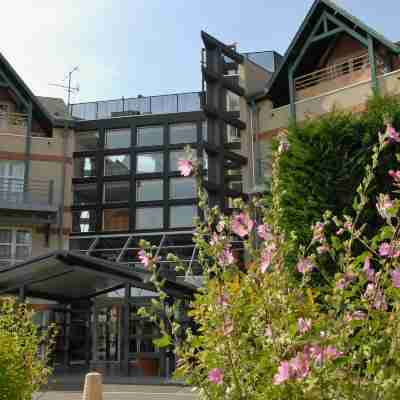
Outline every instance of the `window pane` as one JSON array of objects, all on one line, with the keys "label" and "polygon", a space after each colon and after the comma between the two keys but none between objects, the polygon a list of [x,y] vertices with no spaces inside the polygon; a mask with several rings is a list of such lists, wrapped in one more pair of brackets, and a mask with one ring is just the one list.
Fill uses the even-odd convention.
[{"label": "window pane", "polygon": [[126,182],[110,182],[104,183],[104,203],[121,202],[128,202],[130,195],[130,183],[125,181]]},{"label": "window pane", "polygon": [[124,175],[130,175],[130,155],[114,155],[112,156],[105,156],[104,160],[105,166],[105,176]]},{"label": "window pane", "polygon": [[97,184],[95,183],[91,183],[89,184],[74,184],[73,187],[73,196],[74,204],[80,204],[82,205],[93,204],[97,202]]},{"label": "window pane", "polygon": [[190,227],[194,225],[193,220],[197,215],[197,206],[193,205],[186,206],[174,206],[170,207],[170,228],[186,227]]},{"label": "window pane", "polygon": [[24,260],[30,257],[30,247],[26,246],[16,246],[16,259],[19,260]]},{"label": "window pane", "polygon": [[[179,150],[175,151],[170,151],[169,156],[169,168],[171,172],[178,171],[178,161],[181,160],[185,159],[187,158],[186,153],[184,150]],[[196,156],[194,155],[195,157],[193,158],[196,158]]]},{"label": "window pane", "polygon": [[11,243],[12,237],[12,231],[7,229],[8,230],[2,229],[0,231],[0,243]]},{"label": "window pane", "polygon": [[137,173],[155,173],[163,171],[163,153],[159,152],[153,153],[143,153],[137,155]]},{"label": "window pane", "polygon": [[0,245],[0,259],[10,259],[11,257],[11,245]]},{"label": "window pane", "polygon": [[89,151],[96,150],[98,146],[99,140],[99,133],[96,131],[91,131],[87,132],[76,132],[75,137],[75,151],[79,152],[80,151]]},{"label": "window pane", "polygon": [[164,141],[163,134],[163,126],[150,126],[146,127],[137,127],[137,146],[150,146],[163,145]]},{"label": "window pane", "polygon": [[160,207],[149,207],[145,208],[137,208],[136,213],[136,229],[158,229],[163,227],[163,209]]},{"label": "window pane", "polygon": [[123,209],[108,209],[104,210],[103,215],[103,231],[129,231],[129,209],[125,208]]},{"label": "window pane", "polygon": [[80,158],[74,158],[74,177],[80,178],[89,177],[94,177],[96,174],[96,161],[95,157],[82,157]]},{"label": "window pane", "polygon": [[131,130],[128,128],[124,128],[122,129],[112,129],[106,130],[105,135],[105,149],[110,149],[125,148],[130,147],[131,143]]},{"label": "window pane", "polygon": [[176,124],[170,125],[170,144],[188,143],[192,143],[197,141],[197,127],[195,123],[186,123],[182,124]]},{"label": "window pane", "polygon": [[177,199],[196,198],[196,180],[193,178],[170,178],[170,199]]},{"label": "window pane", "polygon": [[163,199],[163,180],[145,180],[137,181],[136,186],[136,201],[155,201]]},{"label": "window pane", "polygon": [[16,233],[16,243],[19,244],[25,244],[30,245],[32,242],[32,235],[30,231],[18,230]]},{"label": "window pane", "polygon": [[95,231],[96,225],[95,227],[96,221],[96,215],[94,210],[87,210],[83,211],[72,211],[72,231],[80,233],[91,232]]}]

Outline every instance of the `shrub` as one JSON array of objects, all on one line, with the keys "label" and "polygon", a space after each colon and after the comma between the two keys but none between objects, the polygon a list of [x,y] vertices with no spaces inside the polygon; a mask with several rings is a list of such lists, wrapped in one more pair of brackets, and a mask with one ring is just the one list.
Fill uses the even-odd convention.
[{"label": "shrub", "polygon": [[[274,196],[272,208],[266,209],[257,198],[247,203],[236,199],[236,212],[231,216],[223,216],[217,208],[207,209],[207,195],[200,191],[200,203],[206,211],[207,221],[198,224],[194,238],[203,270],[203,283],[189,307],[189,314],[195,323],[195,330],[187,327],[183,336],[177,308],[165,305],[162,279],[160,278],[158,260],[145,242],[140,253],[141,260],[153,273],[153,279],[161,294],[160,301],[154,303],[164,336],[158,341],[159,345],[175,342],[179,358],[177,372],[198,390],[200,399],[261,400],[294,399],[298,400],[327,399],[335,400],[358,399],[398,399],[400,394],[400,316],[400,200],[397,195],[400,188],[400,170],[388,171],[386,165],[381,164],[387,154],[395,152],[396,143],[400,142],[400,135],[389,125],[386,133],[378,136],[372,151],[372,160],[367,166],[348,215],[334,216],[332,212],[325,212],[323,220],[315,223],[307,246],[301,247],[296,255],[296,273],[302,278],[298,281],[285,267],[285,255],[290,244],[279,224],[281,211],[279,197]],[[378,198],[369,195],[376,182],[375,173],[380,170],[389,175],[393,186],[392,194],[380,194]],[[376,222],[372,228],[361,221],[365,210],[375,213]],[[333,277],[326,272],[327,257],[338,266],[338,271]],[[319,274],[324,284],[316,288],[313,284],[313,274]],[[238,238],[243,240],[244,254],[234,247]],[[279,170],[275,170],[272,187],[275,194]],[[196,166],[194,161],[187,160],[185,173]]]},{"label": "shrub", "polygon": [[[52,370],[47,366],[49,352],[51,348],[53,335],[48,332],[39,332],[32,319],[33,315],[33,311],[26,305],[17,303],[14,299],[8,298],[2,298],[0,301],[0,399],[9,400],[31,400],[33,393],[37,392],[43,384],[47,383],[47,379]],[[42,350],[40,356],[39,353],[40,348]]]}]

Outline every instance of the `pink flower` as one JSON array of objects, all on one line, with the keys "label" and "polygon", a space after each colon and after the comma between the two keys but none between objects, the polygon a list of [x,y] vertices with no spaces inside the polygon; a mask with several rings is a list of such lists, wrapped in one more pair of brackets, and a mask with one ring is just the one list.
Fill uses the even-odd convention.
[{"label": "pink flower", "polygon": [[399,143],[400,141],[400,136],[399,134],[391,124],[388,124],[387,127],[387,134],[391,142],[395,142]]},{"label": "pink flower", "polygon": [[271,325],[267,325],[265,329],[264,335],[267,337],[272,338],[273,334]]},{"label": "pink flower", "polygon": [[217,232],[221,233],[224,229],[225,228],[225,224],[224,220],[220,220],[218,223],[216,228]]},{"label": "pink flower", "polygon": [[375,279],[375,272],[373,268],[371,268],[371,261],[370,263],[371,258],[370,257],[366,257],[364,261],[363,271],[365,274],[369,282],[373,282]]},{"label": "pink flower", "polygon": [[312,324],[310,319],[299,318],[297,322],[297,329],[300,334],[304,334],[310,330],[311,328],[311,324]]},{"label": "pink flower", "polygon": [[391,272],[392,283],[395,288],[400,288],[400,269],[397,269]]},{"label": "pink flower", "polygon": [[217,233],[213,232],[210,242],[210,245],[213,246],[217,245],[219,243],[220,239],[220,238]]},{"label": "pink flower", "polygon": [[300,273],[305,274],[312,271],[314,268],[314,266],[311,261],[307,258],[301,258],[297,264],[297,269]]},{"label": "pink flower", "polygon": [[366,318],[366,314],[362,311],[354,311],[356,312],[346,314],[344,319],[346,320],[344,321],[350,322],[354,320],[363,320]]},{"label": "pink flower", "polygon": [[289,149],[289,143],[284,141],[281,141],[281,142],[278,148],[278,153],[281,154],[287,152]]},{"label": "pink flower", "polygon": [[328,246],[324,245],[317,247],[317,253],[321,255],[327,253],[329,250]]},{"label": "pink flower", "polygon": [[328,346],[324,351],[324,355],[326,359],[331,360],[335,360],[340,357],[343,356],[344,353],[343,352],[339,352],[336,348],[332,346]]},{"label": "pink flower", "polygon": [[219,296],[218,296],[217,300],[217,304],[225,308],[229,306],[229,299],[227,295],[223,294]]},{"label": "pink flower", "polygon": [[325,226],[325,224],[321,222],[317,222],[313,227],[313,237],[312,241],[315,242],[323,242],[325,239],[324,232]]},{"label": "pink flower", "polygon": [[351,222],[347,222],[344,224],[344,228],[349,231],[351,231],[353,227],[352,223]]},{"label": "pink flower", "polygon": [[261,263],[260,268],[262,273],[265,273],[271,264],[276,248],[275,244],[271,244],[268,246],[262,251],[261,256]]},{"label": "pink flower", "polygon": [[288,361],[283,361],[278,368],[278,372],[274,375],[273,382],[274,385],[279,385],[291,378],[290,369],[290,365]]},{"label": "pink flower", "polygon": [[378,310],[385,310],[387,309],[387,305],[384,294],[381,290],[377,288],[375,284],[371,283],[367,285],[367,287],[365,293],[363,294],[363,298],[371,302],[372,302],[372,307]]},{"label": "pink flower", "polygon": [[186,176],[184,177],[190,176],[193,170],[194,165],[192,160],[178,160],[178,168],[182,176]]},{"label": "pink flower", "polygon": [[340,228],[336,233],[337,236],[340,236],[346,231],[342,228]]},{"label": "pink flower", "polygon": [[270,227],[266,224],[262,224],[257,227],[257,232],[259,237],[264,240],[270,240],[272,236],[270,229]]},{"label": "pink flower", "polygon": [[151,259],[142,248],[138,253],[138,257],[141,263],[147,268],[148,268],[151,262]]},{"label": "pink flower", "polygon": [[231,225],[232,231],[237,235],[243,238],[251,232],[253,228],[254,224],[253,220],[246,214],[245,213],[241,213],[236,215],[235,215],[232,220]]},{"label": "pink flower", "polygon": [[390,211],[394,206],[394,202],[391,200],[389,195],[383,195],[381,194],[378,198],[378,200],[376,206],[378,211],[381,216],[381,217],[385,219],[390,218]]},{"label": "pink flower", "polygon": [[218,261],[221,266],[228,266],[234,264],[235,260],[235,259],[230,249],[225,249],[222,254],[218,257]]},{"label": "pink flower", "polygon": [[323,350],[321,346],[317,345],[313,345],[311,346],[306,346],[304,350],[304,353],[309,357],[319,364],[322,363],[323,357]]},{"label": "pink flower", "polygon": [[290,360],[290,366],[292,370],[293,376],[300,379],[305,378],[307,377],[310,371],[310,366],[308,357],[306,353],[298,353],[294,358]]},{"label": "pink flower", "polygon": [[351,273],[345,273],[341,279],[337,282],[336,287],[338,289],[344,289],[350,285],[354,280],[355,279],[355,275]]},{"label": "pink flower", "polygon": [[388,174],[393,178],[396,183],[400,183],[400,170],[394,171],[395,170],[390,170]]},{"label": "pink flower", "polygon": [[383,242],[379,247],[379,255],[383,257],[396,258],[400,256],[400,251],[397,246],[391,245],[389,243]]},{"label": "pink flower", "polygon": [[215,384],[219,385],[223,383],[224,374],[223,373],[219,368],[214,368],[208,373],[208,377],[209,381]]}]

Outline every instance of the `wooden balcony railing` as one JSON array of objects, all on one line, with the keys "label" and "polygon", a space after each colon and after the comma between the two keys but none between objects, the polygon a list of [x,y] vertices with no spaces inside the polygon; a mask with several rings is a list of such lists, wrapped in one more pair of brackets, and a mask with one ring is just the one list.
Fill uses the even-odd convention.
[{"label": "wooden balcony railing", "polygon": [[11,133],[13,132],[15,128],[19,129],[23,129],[27,127],[27,116],[26,114],[7,112],[0,112],[0,129],[3,131],[8,129],[11,128]]},{"label": "wooden balcony railing", "polygon": [[369,70],[370,65],[369,61],[368,52],[359,56],[347,59],[337,64],[331,65],[325,68],[317,70],[302,76],[295,78],[295,86],[297,92],[329,81],[336,80],[346,75],[353,74],[358,71]]}]

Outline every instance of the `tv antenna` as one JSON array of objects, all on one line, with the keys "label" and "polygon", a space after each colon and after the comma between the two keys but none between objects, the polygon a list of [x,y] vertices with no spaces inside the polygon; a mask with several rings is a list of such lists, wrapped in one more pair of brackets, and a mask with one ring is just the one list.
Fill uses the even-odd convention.
[{"label": "tv antenna", "polygon": [[79,66],[75,66],[72,70],[68,72],[66,76],[64,77],[63,82],[68,82],[68,85],[64,84],[56,84],[50,83],[49,85],[62,88],[67,91],[68,95],[67,106],[69,111],[70,105],[71,93],[75,93],[79,92],[80,88],[78,84],[75,88],[71,86],[72,77],[73,73],[79,70]]}]

